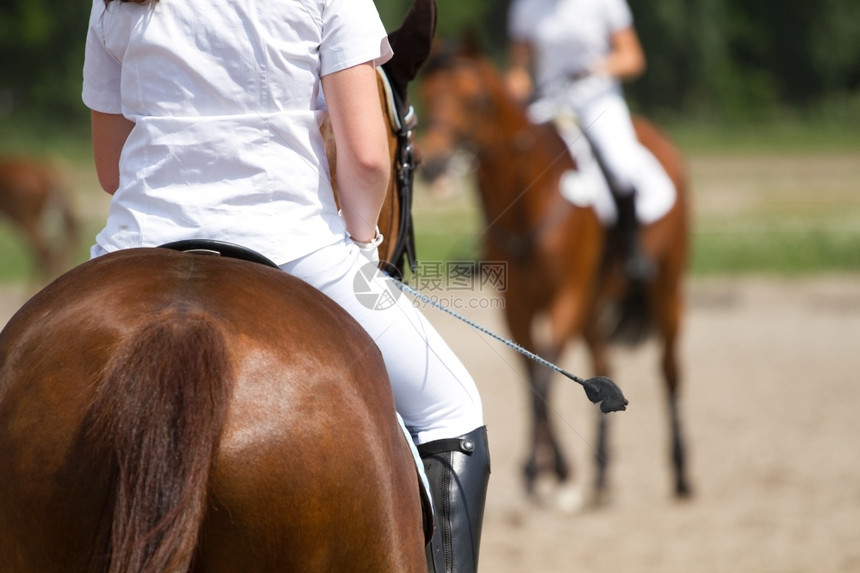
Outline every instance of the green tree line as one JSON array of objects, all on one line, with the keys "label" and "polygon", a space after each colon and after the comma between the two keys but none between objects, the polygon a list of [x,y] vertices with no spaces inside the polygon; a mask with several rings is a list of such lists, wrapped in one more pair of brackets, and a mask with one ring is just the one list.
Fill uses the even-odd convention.
[{"label": "green tree line", "polygon": [[[633,105],[644,112],[742,119],[773,113],[829,108],[840,108],[845,115],[860,116],[860,2],[854,0],[653,0],[629,0],[649,64],[647,73],[627,88]],[[51,2],[44,0],[0,0],[0,119],[11,114],[31,114],[62,119],[85,118],[86,113],[79,99],[85,35],[91,3],[83,1]],[[437,0],[439,9],[438,34],[441,40],[454,40],[466,30],[477,32],[484,40],[487,51],[503,66],[505,53],[508,0]],[[387,28],[395,28],[412,0],[375,0]]]},{"label": "green tree line", "polygon": [[67,120],[85,117],[80,98],[83,57],[86,31],[91,5],[87,1],[53,2],[46,0],[0,0],[0,122],[5,114],[25,113]]}]

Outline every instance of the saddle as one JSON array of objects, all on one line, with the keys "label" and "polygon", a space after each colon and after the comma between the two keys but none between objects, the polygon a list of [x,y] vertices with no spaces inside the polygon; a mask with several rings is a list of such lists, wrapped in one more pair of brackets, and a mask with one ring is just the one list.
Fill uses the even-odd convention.
[{"label": "saddle", "polygon": [[187,239],[168,243],[160,246],[159,248],[165,248],[182,252],[216,256],[221,256],[262,264],[276,269],[280,268],[274,262],[254,250],[232,243],[210,239]]},{"label": "saddle", "polygon": [[[560,182],[560,190],[565,199],[578,206],[593,207],[599,219],[605,226],[610,227],[616,223],[619,209],[616,199],[618,193],[613,190],[612,178],[607,176],[607,171],[602,159],[577,123],[566,118],[561,118],[553,121],[557,130],[577,164],[577,170],[565,172]],[[674,184],[652,152],[642,146],[643,159],[642,168],[650,174],[647,189],[637,189],[635,203],[637,218],[641,224],[650,224],[666,215],[675,203],[677,195]]]}]

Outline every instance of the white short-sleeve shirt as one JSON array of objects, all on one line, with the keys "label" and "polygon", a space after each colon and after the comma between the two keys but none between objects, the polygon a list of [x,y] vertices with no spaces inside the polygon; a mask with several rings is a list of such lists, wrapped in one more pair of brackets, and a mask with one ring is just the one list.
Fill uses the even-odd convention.
[{"label": "white short-sleeve shirt", "polygon": [[633,22],[631,11],[624,0],[514,0],[510,7],[508,24],[511,40],[530,42],[535,52],[536,80],[539,90],[558,83],[572,76],[589,70],[596,61],[608,54],[611,48],[610,38],[613,33],[632,26]]},{"label": "white short-sleeve shirt", "polygon": [[336,210],[320,126],[326,110],[319,77],[371,60],[381,64],[392,56],[386,34],[372,0],[163,0],[151,6],[93,0],[84,67],[83,100],[90,109],[106,113],[119,113],[136,123],[122,151],[119,187],[112,200],[106,225],[95,241],[107,251],[140,246],[152,246],[187,238],[211,238],[237,243],[256,250],[280,264],[342,239],[346,229]]}]

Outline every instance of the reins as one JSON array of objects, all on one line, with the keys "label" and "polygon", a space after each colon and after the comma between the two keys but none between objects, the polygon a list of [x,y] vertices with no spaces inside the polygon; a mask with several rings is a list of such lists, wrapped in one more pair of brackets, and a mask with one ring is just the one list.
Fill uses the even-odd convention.
[{"label": "reins", "polygon": [[407,106],[401,95],[394,90],[383,68],[378,66],[377,71],[381,79],[386,99],[386,109],[390,126],[396,135],[397,141],[396,174],[396,187],[399,201],[400,215],[397,235],[394,239],[394,247],[390,261],[384,262],[390,275],[396,272],[398,277],[403,275],[404,262],[408,262],[410,270],[414,273],[417,269],[417,259],[415,246],[414,223],[412,216],[412,203],[414,190],[415,156],[412,144],[413,130],[417,123],[417,117],[412,106]]}]

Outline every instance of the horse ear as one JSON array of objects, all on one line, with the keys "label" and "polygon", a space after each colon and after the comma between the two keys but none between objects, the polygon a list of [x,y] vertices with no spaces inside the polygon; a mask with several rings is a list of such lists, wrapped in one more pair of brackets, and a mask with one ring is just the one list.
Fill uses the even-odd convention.
[{"label": "horse ear", "polygon": [[435,0],[414,0],[400,28],[390,33],[388,37],[395,56],[383,66],[394,84],[405,93],[406,85],[416,77],[419,70],[428,58],[432,48],[436,25],[437,13]]},{"label": "horse ear", "polygon": [[465,29],[461,37],[460,48],[462,54],[468,56],[479,56],[482,52],[482,42],[480,32],[473,25]]}]

